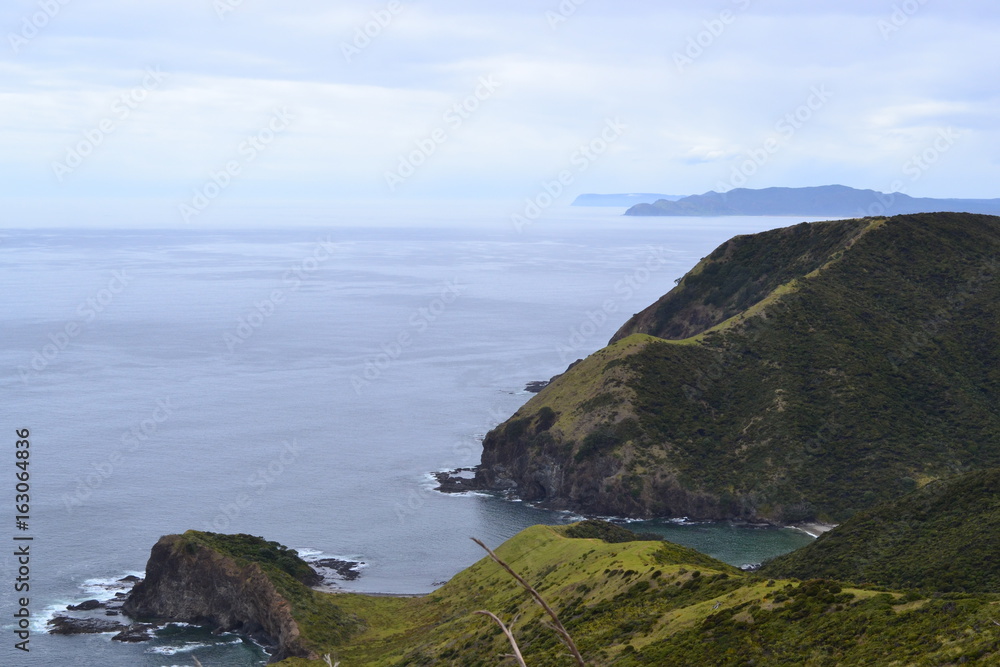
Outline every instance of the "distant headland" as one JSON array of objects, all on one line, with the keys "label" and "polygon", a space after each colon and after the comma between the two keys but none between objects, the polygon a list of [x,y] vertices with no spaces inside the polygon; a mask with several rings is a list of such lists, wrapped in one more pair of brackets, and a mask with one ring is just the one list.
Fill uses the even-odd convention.
[{"label": "distant headland", "polygon": [[915,198],[899,192],[885,193],[872,190],[862,190],[840,185],[797,188],[775,187],[756,190],[741,188],[721,193],[715,191],[674,199],[664,198],[651,203],[635,203],[624,214],[631,216],[688,216],[699,217],[722,216],[765,216],[856,217],[885,216],[946,211],[995,215],[1000,214],[1000,199],[951,199]]}]

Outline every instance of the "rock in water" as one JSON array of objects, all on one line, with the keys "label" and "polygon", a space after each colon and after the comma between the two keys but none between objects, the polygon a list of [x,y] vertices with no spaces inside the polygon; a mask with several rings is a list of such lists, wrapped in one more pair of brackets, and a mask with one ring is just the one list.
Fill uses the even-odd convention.
[{"label": "rock in water", "polygon": [[104,607],[105,604],[95,599],[88,600],[77,605],[71,605],[67,606],[67,610],[72,611],[89,611]]},{"label": "rock in water", "polygon": [[[146,568],[146,578],[134,587],[122,610],[131,617],[213,625],[220,630],[263,637],[274,647],[272,663],[291,657],[318,659],[317,655],[307,647],[298,625],[291,612],[291,605],[259,563],[225,553],[213,544],[225,539],[242,540],[241,546],[251,546],[248,552],[268,554],[273,544],[250,536],[229,536],[189,531],[183,535],[163,536],[152,549]],[[271,558],[280,569],[297,567],[296,561],[306,567],[301,577],[309,579],[306,570],[317,576],[291,550],[278,551]],[[249,544],[259,540],[259,546]]]},{"label": "rock in water", "polygon": [[152,639],[152,632],[158,626],[151,624],[134,624],[120,632],[111,639],[117,641],[125,643],[141,643]]},{"label": "rock in water", "polygon": [[48,622],[50,634],[62,635],[95,634],[124,631],[127,626],[119,622],[96,618],[75,618],[63,616],[58,616]]}]

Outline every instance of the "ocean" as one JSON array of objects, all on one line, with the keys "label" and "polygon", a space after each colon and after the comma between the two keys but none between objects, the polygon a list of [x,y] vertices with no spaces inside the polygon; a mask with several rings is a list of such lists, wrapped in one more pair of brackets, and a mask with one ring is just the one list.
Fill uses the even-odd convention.
[{"label": "ocean", "polygon": [[[178,665],[258,665],[267,660],[259,648],[232,635],[216,636],[195,628],[178,628],[148,644],[122,644],[105,635],[62,637],[45,634],[46,622],[68,604],[115,594],[117,578],[142,572],[152,544],[162,535],[193,529],[255,534],[313,554],[364,561],[362,575],[340,587],[361,592],[416,594],[429,592],[483,555],[470,536],[495,546],[532,523],[566,523],[580,518],[480,494],[446,495],[435,492],[431,472],[477,464],[483,436],[531,397],[524,385],[560,373],[573,361],[601,348],[628,317],[656,300],[702,257],[733,235],[800,223],[790,218],[626,218],[609,209],[567,208],[521,230],[485,217],[431,219],[415,225],[352,226],[349,221],[325,227],[230,230],[0,230],[0,365],[3,482],[0,538],[8,544],[0,556],[0,665],[85,665],[147,667]],[[642,526],[737,565],[784,553],[812,539],[794,530],[662,521]],[[30,512],[15,509],[17,430],[30,432]],[[29,597],[30,654],[15,649],[20,595]],[[15,593],[20,565],[13,545],[30,544],[30,591]]]}]

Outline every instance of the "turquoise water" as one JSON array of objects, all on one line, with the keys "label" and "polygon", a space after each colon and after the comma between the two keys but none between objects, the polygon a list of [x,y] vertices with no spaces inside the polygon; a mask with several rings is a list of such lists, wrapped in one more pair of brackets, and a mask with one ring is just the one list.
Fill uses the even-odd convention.
[{"label": "turquoise water", "polygon": [[656,520],[630,523],[626,526],[633,531],[654,533],[669,541],[689,547],[727,563],[738,567],[759,564],[766,560],[786,553],[809,544],[814,538],[803,532],[792,528],[765,527],[728,523],[679,524],[668,520]]}]

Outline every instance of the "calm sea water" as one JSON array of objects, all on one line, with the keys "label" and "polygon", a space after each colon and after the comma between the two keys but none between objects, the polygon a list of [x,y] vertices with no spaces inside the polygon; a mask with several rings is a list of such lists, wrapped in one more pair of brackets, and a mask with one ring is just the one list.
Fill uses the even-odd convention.
[{"label": "calm sea water", "polygon": [[[624,321],[663,294],[699,259],[729,237],[799,222],[785,218],[693,219],[630,219],[604,210],[572,209],[520,232],[486,219],[406,227],[231,231],[0,231],[0,354],[2,485],[0,580],[0,665],[193,666],[192,653],[206,665],[260,665],[264,654],[235,637],[179,629],[151,644],[121,645],[106,635],[63,638],[44,634],[44,623],[67,604],[114,593],[108,583],[143,568],[150,548],[161,535],[195,529],[256,534],[313,552],[363,560],[363,577],[343,587],[364,592],[426,593],[481,557],[471,535],[496,545],[532,523],[563,523],[577,518],[481,495],[447,496],[435,493],[427,472],[477,464],[484,434],[526,402],[525,383],[558,374],[572,361],[602,347]],[[796,531],[663,523],[655,528],[675,540],[737,565],[785,552],[810,540]],[[14,651],[14,535],[31,536],[31,653]],[[17,531],[13,506],[15,429],[31,429],[31,511],[28,531]]]}]

